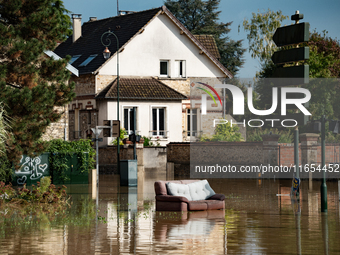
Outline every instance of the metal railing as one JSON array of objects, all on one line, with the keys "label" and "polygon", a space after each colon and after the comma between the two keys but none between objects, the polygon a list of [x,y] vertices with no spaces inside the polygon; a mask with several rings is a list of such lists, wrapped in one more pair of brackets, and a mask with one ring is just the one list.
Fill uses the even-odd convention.
[{"label": "metal railing", "polygon": [[203,131],[193,130],[184,130],[183,133],[184,136],[191,137],[200,137],[202,135]]},{"label": "metal railing", "polygon": [[151,130],[153,131],[149,131],[149,136],[153,138],[157,138],[157,137],[161,139],[165,139],[169,137],[169,131],[163,130]]}]

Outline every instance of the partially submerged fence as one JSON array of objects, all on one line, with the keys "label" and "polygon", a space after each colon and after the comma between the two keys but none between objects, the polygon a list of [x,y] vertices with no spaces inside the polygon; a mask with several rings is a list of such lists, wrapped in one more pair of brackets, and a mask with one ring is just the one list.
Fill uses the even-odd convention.
[{"label": "partially submerged fence", "polygon": [[[88,184],[88,171],[81,171],[81,165],[82,163],[79,158],[78,154],[67,154],[63,155],[64,159],[62,163],[58,169],[51,165],[51,158],[56,157],[57,154],[53,153],[44,153],[36,157],[32,158],[26,155],[23,155],[20,161],[20,166],[13,171],[13,178],[12,185],[22,185],[24,184],[29,185],[36,184],[42,177],[46,176],[50,176],[53,184]],[[86,170],[88,163],[88,153],[85,153],[86,160],[85,164]]]}]

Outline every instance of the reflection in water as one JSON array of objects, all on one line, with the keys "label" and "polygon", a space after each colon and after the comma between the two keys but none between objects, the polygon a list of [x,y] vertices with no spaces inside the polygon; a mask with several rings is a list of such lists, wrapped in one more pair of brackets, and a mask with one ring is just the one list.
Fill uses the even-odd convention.
[{"label": "reflection in water", "polygon": [[72,207],[64,211],[52,210],[21,210],[0,206],[0,254],[171,254],[314,254],[340,254],[339,233],[339,206],[336,183],[328,182],[328,214],[320,214],[319,183],[314,183],[315,190],[308,190],[308,182],[302,182],[301,199],[297,201],[286,196],[276,196],[289,192],[289,182],[268,180],[246,180],[212,179],[208,181],[216,193],[223,193],[226,197],[226,210],[191,212],[155,212],[154,181],[174,178],[164,173],[146,173],[139,171],[138,187],[119,187],[119,176],[100,176],[100,183],[98,201],[98,210],[96,210],[96,201],[92,199],[92,185],[70,185],[68,192],[72,195]]}]

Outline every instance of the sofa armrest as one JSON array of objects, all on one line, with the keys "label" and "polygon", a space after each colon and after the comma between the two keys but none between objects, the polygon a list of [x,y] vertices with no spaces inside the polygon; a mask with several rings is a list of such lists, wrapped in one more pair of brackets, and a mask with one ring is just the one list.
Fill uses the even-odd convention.
[{"label": "sofa armrest", "polygon": [[208,200],[221,200],[221,201],[225,200],[225,196],[222,194],[216,194],[207,199]]},{"label": "sofa armrest", "polygon": [[164,195],[158,195],[155,197],[157,201],[174,202],[189,202],[187,198],[180,196]]}]

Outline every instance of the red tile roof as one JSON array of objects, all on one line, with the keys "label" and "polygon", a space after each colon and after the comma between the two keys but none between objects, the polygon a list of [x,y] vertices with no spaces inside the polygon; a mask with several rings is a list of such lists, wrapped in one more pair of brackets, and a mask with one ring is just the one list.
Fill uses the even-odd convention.
[{"label": "red tile roof", "polygon": [[215,39],[214,38],[212,35],[194,35],[195,37],[213,56],[219,60],[221,57],[218,50]]},{"label": "red tile roof", "polygon": [[[166,85],[159,80],[151,77],[149,78],[119,78],[119,99],[122,100],[183,100],[187,98],[187,97]],[[117,78],[112,83],[107,86],[104,90],[97,95],[96,99],[117,99]]]}]

